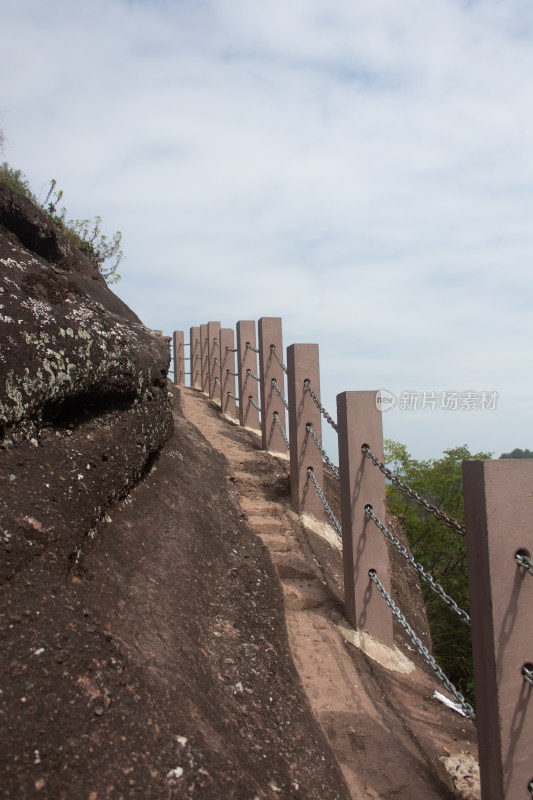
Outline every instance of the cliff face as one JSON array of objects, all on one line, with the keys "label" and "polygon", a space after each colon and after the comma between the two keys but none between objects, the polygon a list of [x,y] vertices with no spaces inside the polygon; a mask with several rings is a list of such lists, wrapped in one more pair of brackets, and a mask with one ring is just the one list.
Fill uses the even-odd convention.
[{"label": "cliff face", "polygon": [[0,500],[7,536],[8,556],[1,561],[0,581],[7,579],[37,553],[48,550],[73,556],[83,539],[102,516],[110,502],[127,492],[171,433],[172,417],[167,397],[166,378],[170,355],[165,339],[152,334],[108,288],[92,262],[79,251],[29,201],[0,185],[0,435],[3,479],[0,485]]},{"label": "cliff face", "polygon": [[170,354],[165,340],[146,329],[132,312],[111,293],[94,267],[29,202],[0,186],[0,666],[0,724],[4,733],[0,756],[0,798],[196,798],[315,798],[325,800],[350,796],[336,761],[310,709],[288,651],[280,582],[265,547],[247,526],[231,490],[224,459],[181,414],[178,392],[165,383]]}]

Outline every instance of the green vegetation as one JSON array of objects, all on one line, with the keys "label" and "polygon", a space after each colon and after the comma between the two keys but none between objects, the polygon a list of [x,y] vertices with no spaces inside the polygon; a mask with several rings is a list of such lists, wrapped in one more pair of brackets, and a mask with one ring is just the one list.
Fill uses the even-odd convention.
[{"label": "green vegetation", "polygon": [[[465,538],[425,511],[393,485],[387,485],[387,503],[391,514],[403,516],[412,554],[456,602],[464,610],[469,611],[469,601]],[[421,461],[412,458],[404,445],[390,440],[385,441],[385,454],[387,465],[403,481],[425,498],[462,524],[464,519],[462,480],[462,460],[491,459],[492,453],[471,454],[466,445],[445,451],[441,459]],[[422,586],[433,643],[433,654],[448,676],[469,701],[473,703],[473,675],[470,630],[422,581]]]},{"label": "green vegetation", "polygon": [[500,455],[500,459],[526,459],[533,458],[533,452],[528,449],[523,450],[519,448],[515,448],[512,452],[508,453],[503,453]]},{"label": "green vegetation", "polygon": [[58,208],[63,196],[62,190],[57,190],[57,183],[54,178],[50,182],[50,187],[45,200],[41,203],[33,193],[26,177],[21,170],[12,169],[6,161],[0,165],[0,182],[26,197],[47,214],[50,218],[70,240],[75,245],[87,255],[100,271],[108,284],[116,283],[122,277],[116,272],[123,257],[121,246],[122,235],[120,231],[115,232],[111,238],[101,233],[102,219],[99,215],[90,219],[67,220],[67,212],[65,207]]}]

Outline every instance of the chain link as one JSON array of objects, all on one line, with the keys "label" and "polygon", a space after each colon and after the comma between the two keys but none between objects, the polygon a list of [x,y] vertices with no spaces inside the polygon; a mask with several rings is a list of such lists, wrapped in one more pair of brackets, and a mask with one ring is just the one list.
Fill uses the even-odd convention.
[{"label": "chain link", "polygon": [[273,378],[272,381],[272,385],[282,402],[286,410],[287,408],[288,411],[288,403],[281,391],[279,387],[275,378]]},{"label": "chain link", "polygon": [[309,476],[326,511],[340,539],[342,540],[342,530],[327,501],[324,494],[321,489],[314,475],[312,468],[308,466],[307,473]]},{"label": "chain link", "polygon": [[246,348],[251,350],[255,353],[259,353],[259,349],[250,344],[250,342],[246,342]]},{"label": "chain link", "polygon": [[250,396],[249,399],[249,404],[250,402],[259,413],[261,411],[260,407],[256,404],[253,398],[253,397]]},{"label": "chain link", "polygon": [[273,414],[275,422],[278,427],[288,449],[290,450],[290,447],[289,440],[283,427],[279,419],[279,417],[278,412],[274,412],[274,414]]},{"label": "chain link", "polygon": [[466,531],[464,526],[424,498],[417,492],[409,487],[404,483],[395,475],[375,456],[367,445],[363,445],[362,450],[367,458],[371,460],[389,480],[405,494],[446,524],[450,528],[464,536]]},{"label": "chain link", "polygon": [[307,378],[304,382],[305,391],[306,389],[311,396],[313,400],[326,420],[333,428],[338,433],[338,428],[337,424],[321,404],[318,398],[311,387],[310,382]]},{"label": "chain link", "polygon": [[470,626],[470,618],[467,612],[461,609],[453,599],[448,595],[440,584],[436,582],[432,575],[426,571],[420,563],[415,561],[413,556],[394,534],[388,530],[375,514],[371,506],[367,505],[365,508],[365,512],[373,521],[391,543],[408,562],[437,595],[457,614],[464,623]]},{"label": "chain link", "polygon": [[230,392],[227,392],[227,395],[233,399],[238,402],[239,398]]},{"label": "chain link", "polygon": [[220,349],[221,346],[216,337],[213,338],[213,343]]},{"label": "chain link", "polygon": [[466,716],[475,721],[475,713],[471,705],[466,701],[464,697],[456,688],[447,677],[428,650],[417,636],[378,578],[375,570],[369,570],[369,576],[376,586],[390,608],[393,614],[407,633],[422,656],[454,698],[456,702]]},{"label": "chain link", "polygon": [[515,553],[515,559],[518,566],[522,568],[527,570],[530,575],[533,575],[533,560],[528,556],[524,553]]},{"label": "chain link", "polygon": [[260,378],[256,375],[249,369],[247,369],[247,375],[249,375],[254,379],[259,382],[260,382]]},{"label": "chain link", "polygon": [[340,477],[338,469],[335,465],[330,459],[317,436],[316,435],[310,423],[306,423],[306,429],[315,443],[321,454],[325,462],[331,469],[336,479],[340,481]]},{"label": "chain link", "polygon": [[521,670],[524,680],[531,686],[533,686],[533,669],[529,668],[528,666],[524,665]]},{"label": "chain link", "polygon": [[215,377],[215,383],[216,383],[220,386],[222,387],[222,385],[219,379],[217,378],[219,377]]},{"label": "chain link", "polygon": [[238,374],[237,372],[233,372],[228,369],[227,371],[226,369],[226,374],[236,377],[238,376]]},{"label": "chain link", "polygon": [[279,365],[286,374],[287,372],[287,368],[286,366],[281,359],[276,351],[275,347],[272,343],[269,348],[277,361]]},{"label": "chain link", "polygon": [[237,349],[235,348],[231,348],[228,346],[226,346],[225,349],[227,352],[231,352],[236,353],[237,351]]},{"label": "chain link", "polygon": [[214,357],[214,363],[220,367],[221,368],[222,366],[219,360],[217,359],[219,358]]}]

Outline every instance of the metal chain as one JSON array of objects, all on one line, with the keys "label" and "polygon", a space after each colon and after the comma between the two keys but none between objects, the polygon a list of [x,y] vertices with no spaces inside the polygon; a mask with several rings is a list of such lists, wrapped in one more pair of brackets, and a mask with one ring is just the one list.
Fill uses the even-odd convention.
[{"label": "metal chain", "polygon": [[523,553],[515,553],[515,559],[519,567],[526,569],[529,574],[533,576],[533,560],[528,556]]},{"label": "metal chain", "polygon": [[310,382],[307,378],[304,382],[305,391],[306,389],[310,394],[315,403],[326,420],[334,429],[338,433],[338,428],[337,424],[321,404],[318,398],[311,387]]},{"label": "metal chain", "polygon": [[378,578],[375,570],[369,570],[369,576],[376,586],[390,608],[393,614],[407,633],[422,656],[454,698],[456,702],[466,716],[475,721],[475,713],[471,705],[466,701],[464,697],[456,688],[447,677],[428,650],[417,636]]},{"label": "metal chain", "polygon": [[306,429],[315,443],[317,447],[322,455],[324,462],[330,467],[333,472],[336,479],[340,481],[340,477],[338,469],[330,459],[317,436],[316,435],[310,423],[306,423]]},{"label": "metal chain", "polygon": [[259,353],[259,349],[251,345],[250,342],[246,342],[246,347],[256,353]]},{"label": "metal chain", "polygon": [[237,351],[237,349],[235,348],[231,348],[228,346],[226,346],[225,349],[227,352],[231,352],[236,353]]},{"label": "metal chain", "polygon": [[524,680],[531,686],[533,686],[533,669],[529,668],[525,665],[524,665],[521,670]]},{"label": "metal chain", "polygon": [[285,408],[288,410],[288,403],[284,396],[279,388],[279,387],[275,378],[273,378],[272,381],[272,385],[276,392],[280,398]]},{"label": "metal chain", "polygon": [[464,536],[466,534],[466,530],[464,526],[424,498],[417,492],[409,487],[404,483],[395,475],[375,456],[367,445],[363,445],[362,450],[389,480],[403,492],[414,500],[437,518],[443,521],[449,527]]},{"label": "metal chain", "polygon": [[219,379],[217,378],[219,377],[215,377],[215,383],[216,383],[220,386],[222,387],[222,385]]},{"label": "metal chain", "polygon": [[274,412],[273,416],[276,423],[278,427],[288,449],[290,450],[290,447],[289,440],[283,427],[279,419],[279,417],[278,412]]},{"label": "metal chain", "polygon": [[213,338],[213,343],[220,349],[221,346],[216,337]]},{"label": "metal chain", "polygon": [[259,413],[261,410],[259,406],[255,403],[254,399],[250,396],[249,399],[249,404],[250,402]]},{"label": "metal chain", "polygon": [[232,392],[227,392],[227,395],[233,399],[238,402],[239,398],[231,393]]},{"label": "metal chain", "polygon": [[214,363],[218,365],[221,369],[222,365],[219,360],[215,357],[214,358]]},{"label": "metal chain", "polygon": [[249,369],[247,369],[247,374],[257,381],[260,382],[260,378],[256,375]]},{"label": "metal chain", "polygon": [[332,522],[340,539],[342,540],[342,530],[327,501],[324,494],[321,489],[314,475],[312,468],[308,466],[307,473],[313,483],[319,497],[322,502],[327,514]]},{"label": "metal chain", "polygon": [[197,344],[201,344],[201,340],[200,339],[196,339],[195,342]]},{"label": "metal chain", "polygon": [[233,372],[228,369],[227,371],[226,369],[226,374],[228,374],[235,377],[239,375],[238,374],[237,372]]},{"label": "metal chain", "polygon": [[454,600],[448,595],[440,584],[436,582],[432,575],[426,571],[420,563],[415,561],[414,557],[393,533],[387,529],[375,514],[371,506],[367,505],[365,508],[365,512],[373,521],[391,543],[430,587],[460,618],[465,624],[470,625],[470,618],[467,612],[460,608]]},{"label": "metal chain", "polygon": [[277,361],[279,365],[286,374],[287,372],[287,368],[277,353],[274,345],[272,343],[269,348]]}]

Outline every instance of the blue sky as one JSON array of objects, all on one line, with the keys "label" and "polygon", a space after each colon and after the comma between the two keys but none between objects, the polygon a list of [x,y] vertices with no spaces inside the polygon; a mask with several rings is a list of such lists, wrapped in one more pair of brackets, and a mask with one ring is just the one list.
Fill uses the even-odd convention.
[{"label": "blue sky", "polygon": [[[6,138],[2,157],[26,173],[35,191],[44,197],[49,179],[56,177],[71,217],[103,216],[108,233],[121,229],[126,256],[116,290],[148,326],[169,332],[214,319],[231,328],[237,320],[281,315],[286,343],[319,342],[323,401],[334,414],[338,391],[385,388],[399,397],[396,408],[384,415],[385,435],[403,442],[416,457],[438,457],[445,448],[467,443],[472,451],[501,451],[531,446],[533,227],[533,5],[521,0],[402,0],[225,0],[170,2],[96,0],[83,5],[63,0],[0,0],[4,68],[0,77],[0,124]],[[404,410],[399,407],[402,392],[499,392],[496,410]]]}]

